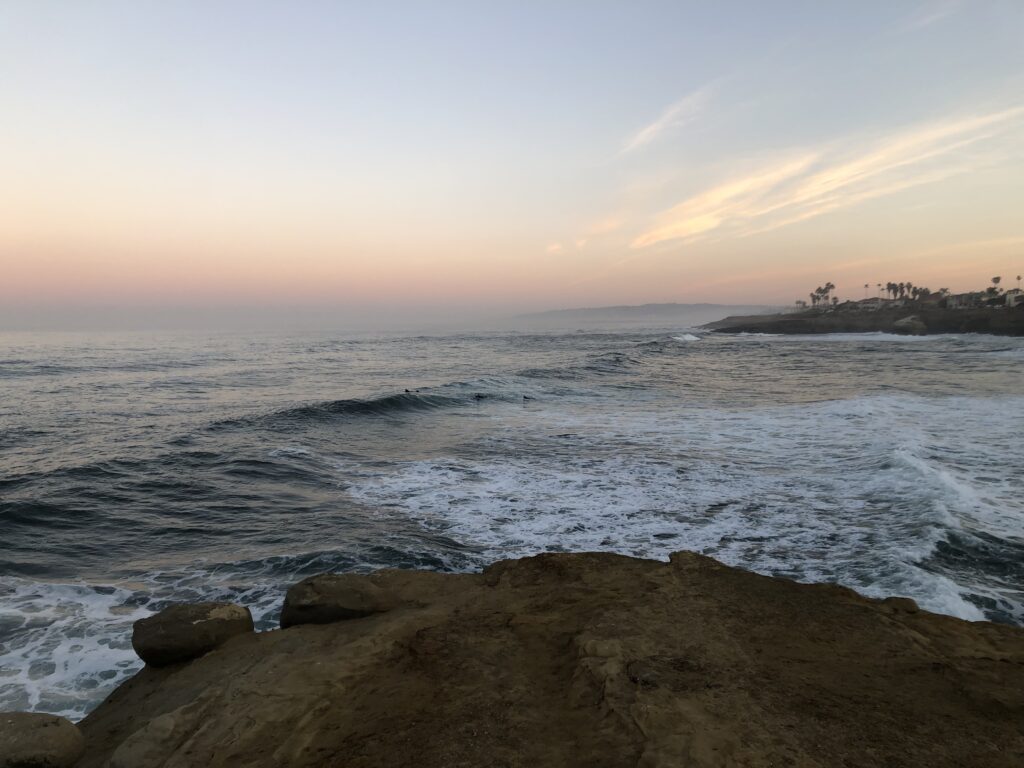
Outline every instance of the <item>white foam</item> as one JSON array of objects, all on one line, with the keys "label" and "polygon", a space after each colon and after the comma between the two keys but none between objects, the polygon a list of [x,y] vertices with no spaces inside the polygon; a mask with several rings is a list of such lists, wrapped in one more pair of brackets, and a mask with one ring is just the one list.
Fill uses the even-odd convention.
[{"label": "white foam", "polygon": [[0,710],[42,711],[78,720],[122,682],[143,666],[131,647],[132,623],[171,602],[191,602],[207,600],[227,600],[249,606],[258,625],[277,615],[286,581],[269,574],[251,574],[242,587],[237,586],[236,571],[230,565],[214,572],[192,565],[173,571],[156,571],[147,575],[145,583],[119,586],[92,586],[82,583],[40,583],[18,578],[0,579],[0,594],[4,595],[0,613]]},{"label": "white foam", "polygon": [[953,339],[967,339],[977,336],[970,334],[941,334],[919,335],[897,334],[881,332],[837,333],[789,334],[761,333],[757,332],[740,332],[729,336],[744,337],[771,338],[789,342],[886,342],[915,343],[945,341]]},{"label": "white foam", "polygon": [[1007,358],[1017,360],[1024,359],[1024,346],[1015,348],[994,350],[988,353],[994,357]]},{"label": "white foam", "polygon": [[0,586],[6,595],[0,610],[0,625],[8,628],[4,644],[0,646],[0,698],[5,708],[45,711],[77,719],[94,697],[96,689],[110,689],[143,666],[130,647],[131,623],[149,613],[145,609],[127,605],[132,592],[122,589],[99,592],[84,584],[39,584],[20,579],[6,579]]},{"label": "white foam", "polygon": [[965,336],[954,334],[916,335],[902,334],[897,334],[882,332],[865,332],[861,333],[833,333],[790,335],[785,335],[785,339],[799,339],[805,341],[870,342],[892,342],[909,343],[932,342],[953,339]]},{"label": "white foam", "polygon": [[269,456],[273,458],[292,457],[303,457],[312,455],[312,452],[306,447],[296,445],[294,446],[286,446],[269,451]]},{"label": "white foam", "polygon": [[684,333],[684,334],[672,336],[673,340],[681,342],[690,342],[699,341],[701,337],[688,333]]},{"label": "white foam", "polygon": [[[807,581],[838,581],[873,596],[908,594],[927,608],[968,619],[984,617],[966,593],[987,594],[985,585],[959,584],[920,565],[950,530],[965,525],[1004,535],[1013,526],[1022,531],[1021,482],[1013,477],[983,494],[968,470],[936,469],[933,452],[950,444],[984,454],[1001,431],[1013,433],[998,416],[1001,404],[970,399],[937,401],[905,396],[885,396],[804,406],[732,411],[704,409],[646,411],[642,405],[584,416],[549,410],[451,456],[408,462],[356,478],[348,490],[359,501],[408,515],[430,529],[482,549],[487,560],[553,550],[602,550],[663,559],[673,550],[693,549],[760,572],[784,574]],[[971,429],[949,430],[940,413],[957,413],[957,424],[973,424]],[[1010,591],[990,595],[1020,605],[1022,595]]]}]

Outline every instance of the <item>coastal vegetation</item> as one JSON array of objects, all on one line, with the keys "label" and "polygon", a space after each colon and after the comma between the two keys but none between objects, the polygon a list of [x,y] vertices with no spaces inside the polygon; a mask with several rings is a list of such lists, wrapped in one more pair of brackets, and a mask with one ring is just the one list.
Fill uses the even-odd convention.
[{"label": "coastal vegetation", "polygon": [[809,293],[809,302],[801,299],[795,302],[800,309],[822,310],[861,308],[866,305],[873,309],[889,302],[896,302],[925,304],[941,308],[958,309],[982,306],[1022,306],[1021,275],[1016,275],[1017,288],[1008,291],[1001,288],[1002,276],[993,276],[985,289],[956,294],[944,287],[934,291],[925,286],[917,285],[910,281],[892,281],[875,283],[877,294],[873,297],[868,295],[871,283],[863,283],[864,299],[842,301],[835,293],[836,285],[829,280]]},{"label": "coastal vegetation", "polygon": [[1001,276],[993,276],[984,289],[955,294],[948,288],[933,289],[907,281],[875,282],[876,296],[868,296],[872,283],[863,283],[865,298],[840,300],[833,282],[827,281],[810,292],[808,300],[796,300],[796,310],[771,314],[732,316],[703,326],[710,330],[728,333],[810,334],[877,332],[920,335],[942,333],[978,333],[1024,337],[1024,292],[1020,287],[1022,277],[1017,275],[1017,288],[1004,290]]}]

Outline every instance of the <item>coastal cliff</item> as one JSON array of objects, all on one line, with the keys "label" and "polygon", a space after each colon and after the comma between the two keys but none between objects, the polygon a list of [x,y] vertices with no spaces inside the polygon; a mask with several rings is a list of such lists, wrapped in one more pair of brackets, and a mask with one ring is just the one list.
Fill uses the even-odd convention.
[{"label": "coastal cliff", "polygon": [[707,329],[724,333],[808,334],[877,332],[917,335],[953,333],[978,333],[1011,336],[1024,336],[1024,306],[1011,308],[945,309],[933,307],[918,307],[888,308],[875,311],[814,310],[799,312],[765,315],[733,316],[701,326]]},{"label": "coastal cliff", "polygon": [[[288,593],[286,629],[255,634],[242,626],[213,650],[192,660],[147,667],[125,683],[79,725],[86,741],[80,768],[220,766],[868,766],[1018,766],[1024,764],[1024,630],[928,614],[906,599],[870,600],[839,586],[799,584],[730,568],[697,554],[678,553],[667,563],[603,554],[554,554],[497,563],[478,575],[387,570],[368,576],[315,577]],[[160,621],[148,620],[145,641],[151,650]]]}]

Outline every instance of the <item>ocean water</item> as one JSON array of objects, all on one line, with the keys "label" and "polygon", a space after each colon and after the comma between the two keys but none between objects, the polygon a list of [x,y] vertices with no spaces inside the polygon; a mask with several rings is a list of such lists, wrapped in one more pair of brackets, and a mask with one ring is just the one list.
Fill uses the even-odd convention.
[{"label": "ocean water", "polygon": [[285,587],[309,573],[395,567],[463,571],[503,558],[547,551],[603,550],[656,559],[685,548],[755,571],[803,580],[839,582],[870,596],[908,595],[928,609],[964,618],[1024,624],[1024,340],[977,336],[898,337],[879,334],[806,337],[714,336],[683,327],[637,331],[389,337],[90,334],[7,334],[0,343],[0,709],[33,709],[80,718],[140,665],[130,648],[131,622],[176,600],[227,599],[250,605],[261,629],[274,627]]}]

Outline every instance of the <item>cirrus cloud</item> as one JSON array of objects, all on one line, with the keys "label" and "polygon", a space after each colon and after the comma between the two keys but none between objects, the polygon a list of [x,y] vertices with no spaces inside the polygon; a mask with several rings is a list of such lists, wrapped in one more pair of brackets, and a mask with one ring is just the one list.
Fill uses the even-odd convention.
[{"label": "cirrus cloud", "polygon": [[627,139],[622,148],[622,154],[632,152],[654,141],[673,129],[681,127],[693,121],[705,108],[711,94],[711,86],[704,86],[679,100],[668,107],[659,118],[641,129]]},{"label": "cirrus cloud", "polygon": [[801,222],[838,209],[973,170],[975,166],[970,158],[955,159],[955,152],[1019,126],[1024,115],[1024,106],[942,121],[909,129],[872,142],[844,141],[823,149],[808,151],[697,193],[655,217],[653,224],[631,241],[635,250],[667,241],[689,242],[711,236],[747,236]]}]

